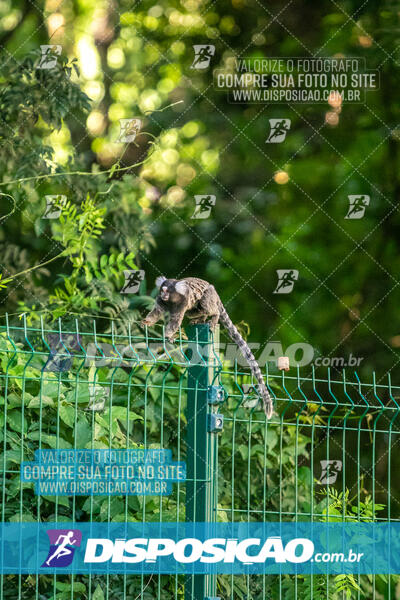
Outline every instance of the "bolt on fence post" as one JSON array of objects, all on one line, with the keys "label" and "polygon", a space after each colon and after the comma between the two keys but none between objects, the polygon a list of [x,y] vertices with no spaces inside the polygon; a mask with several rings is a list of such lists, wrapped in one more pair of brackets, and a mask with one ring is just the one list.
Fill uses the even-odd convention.
[{"label": "bolt on fence post", "polygon": [[[219,338],[218,326],[212,337],[208,324],[193,325],[187,329],[189,341],[189,346],[192,350],[188,371],[187,414],[187,452],[186,456],[187,470],[186,495],[186,522],[212,522],[216,520],[216,502],[217,434],[208,427],[209,415],[217,411],[216,407],[209,405],[208,400],[208,387],[213,384],[217,373],[218,359],[215,343]],[[202,600],[216,595],[216,575],[186,575],[185,580],[185,600]]]}]

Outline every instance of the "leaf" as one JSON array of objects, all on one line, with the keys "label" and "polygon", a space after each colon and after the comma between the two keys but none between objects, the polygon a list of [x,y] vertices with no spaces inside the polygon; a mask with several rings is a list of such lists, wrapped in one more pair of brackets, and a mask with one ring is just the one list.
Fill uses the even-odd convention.
[{"label": "leaf", "polygon": [[86,591],[86,586],[82,582],[74,581],[73,580],[73,584],[71,583],[65,583],[58,581],[56,583],[56,588],[61,591],[72,591],[76,592],[85,593]]},{"label": "leaf", "polygon": [[93,280],[93,276],[90,270],[87,265],[84,265],[84,269],[85,273],[86,282],[89,283]]},{"label": "leaf", "polygon": [[8,408],[12,408],[14,407],[21,406],[22,402],[22,398],[21,396],[14,393],[9,393],[7,397],[7,404]]},{"label": "leaf", "polygon": [[[54,374],[50,372],[46,372],[46,380],[43,380],[42,387],[42,392],[47,396],[52,397],[57,399],[59,392],[61,393],[63,387],[61,383],[56,379]],[[67,359],[67,357],[64,358]]]},{"label": "leaf", "polygon": [[79,382],[76,389],[71,390],[65,394],[65,399],[74,405],[76,397],[77,395],[77,403],[82,404],[87,404],[90,400],[90,394],[89,387],[87,382]]},{"label": "leaf", "polygon": [[50,502],[56,504],[58,501],[58,505],[63,506],[67,508],[70,508],[68,497],[62,496],[42,496],[44,499]]},{"label": "leaf", "polygon": [[[111,521],[114,522],[124,522],[126,521],[126,517],[125,513],[122,513],[118,514],[114,515],[116,516],[112,516]],[[129,514],[128,516],[128,521],[129,519]]]},{"label": "leaf", "polygon": [[73,61],[72,66],[75,71],[75,72],[78,77],[80,76],[80,72],[79,67],[76,63],[77,62],[74,62]]},{"label": "leaf", "polygon": [[92,600],[104,600],[104,594],[99,584],[97,586],[92,596]]},{"label": "leaf", "polygon": [[10,278],[3,278],[3,276],[0,272],[0,289],[6,289],[8,284],[13,280]]},{"label": "leaf", "polygon": [[27,406],[31,409],[34,408],[40,408],[40,406],[45,407],[43,406],[53,407],[55,406],[55,402],[52,397],[47,396],[43,396],[40,398],[39,396],[35,397],[31,397]]},{"label": "leaf", "polygon": [[92,429],[85,417],[81,417],[78,421],[76,425],[75,432],[75,439],[78,441],[79,447],[85,448],[87,444],[91,441],[92,437]]},{"label": "leaf", "polygon": [[114,496],[109,499],[104,500],[101,505],[100,511],[100,515],[101,519],[108,519],[109,515],[119,514],[123,512],[124,508],[124,501],[117,497]]},{"label": "leaf", "polygon": [[75,409],[73,406],[65,404],[61,404],[59,408],[59,415],[62,420],[70,427],[73,428],[75,424]]},{"label": "leaf", "polygon": [[278,441],[278,437],[277,433],[275,429],[269,428],[267,434],[267,441],[268,451],[270,452],[277,445]]},{"label": "leaf", "polygon": [[298,481],[304,484],[304,486],[310,486],[311,484],[311,471],[309,467],[305,466],[302,466],[298,468]]},{"label": "leaf", "polygon": [[17,464],[20,464],[21,462],[21,451],[19,450],[7,450],[6,455],[7,462],[8,461],[13,462]]},{"label": "leaf", "polygon": [[243,444],[241,444],[237,449],[244,461],[245,460],[246,460],[248,456],[248,446]]},{"label": "leaf", "polygon": [[19,433],[27,432],[27,421],[25,415],[22,419],[22,411],[14,409],[7,412],[7,422],[10,428]]},{"label": "leaf", "polygon": [[63,449],[67,449],[72,448],[72,445],[60,436],[59,435],[58,439],[56,435],[50,435],[43,432],[40,437],[40,431],[34,431],[29,433],[28,433],[26,437],[31,440],[36,441],[40,439],[42,444],[47,444],[50,448],[54,449],[58,448]]},{"label": "leaf", "polygon": [[36,522],[36,518],[30,513],[26,513],[19,514],[19,513],[12,516],[9,520],[11,522]]}]

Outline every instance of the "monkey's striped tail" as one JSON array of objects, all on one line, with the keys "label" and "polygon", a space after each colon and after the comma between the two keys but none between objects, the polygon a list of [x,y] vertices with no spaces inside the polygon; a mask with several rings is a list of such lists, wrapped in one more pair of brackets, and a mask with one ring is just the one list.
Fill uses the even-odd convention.
[{"label": "monkey's striped tail", "polygon": [[273,402],[270,394],[266,386],[259,366],[254,356],[245,340],[244,340],[235,326],[232,322],[225,308],[221,302],[220,309],[220,321],[226,328],[232,340],[236,343],[244,357],[245,357],[253,374],[258,382],[258,390],[263,402],[264,411],[268,419],[273,415]]}]

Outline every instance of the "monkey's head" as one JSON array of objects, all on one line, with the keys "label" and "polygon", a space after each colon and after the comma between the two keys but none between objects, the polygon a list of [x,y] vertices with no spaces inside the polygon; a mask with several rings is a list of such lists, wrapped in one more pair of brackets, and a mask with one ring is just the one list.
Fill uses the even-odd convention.
[{"label": "monkey's head", "polygon": [[183,298],[186,296],[188,289],[187,283],[181,279],[181,281],[174,279],[167,279],[163,276],[161,276],[156,279],[156,285],[159,289],[159,295],[162,301],[173,304],[182,302]]}]

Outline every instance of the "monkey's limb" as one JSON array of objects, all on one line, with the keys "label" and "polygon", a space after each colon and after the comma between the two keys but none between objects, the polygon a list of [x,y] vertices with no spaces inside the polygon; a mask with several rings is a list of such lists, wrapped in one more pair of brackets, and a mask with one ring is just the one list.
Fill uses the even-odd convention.
[{"label": "monkey's limb", "polygon": [[155,306],[141,322],[143,326],[147,325],[148,326],[154,325],[162,316],[164,311],[162,307],[156,302]]},{"label": "monkey's limb", "polygon": [[187,312],[186,314],[191,321],[191,324],[200,324],[209,322],[211,330],[214,330],[219,320],[219,308],[220,300],[215,288],[211,284],[204,292],[200,300],[199,300],[197,308]]},{"label": "monkey's limb", "polygon": [[185,309],[182,309],[179,311],[170,314],[170,320],[166,328],[165,333],[166,338],[172,342],[175,335],[182,323],[185,313]]},{"label": "monkey's limb", "polygon": [[208,323],[210,326],[210,330],[214,330],[219,320],[219,315],[212,315],[214,316],[207,315],[203,315],[203,316],[193,319],[191,319],[191,325]]},{"label": "monkey's limb", "polygon": [[206,315],[202,315],[193,318],[189,316],[190,321],[191,325],[200,324],[204,324],[207,320],[208,316]]},{"label": "monkey's limb", "polygon": [[213,332],[214,330],[217,325],[219,321],[219,314],[212,316],[209,323],[210,323],[210,327]]}]

